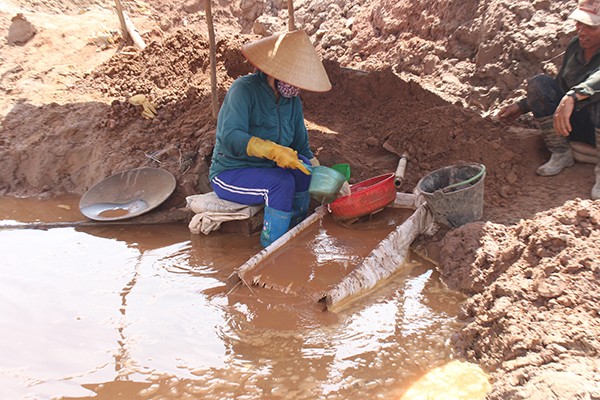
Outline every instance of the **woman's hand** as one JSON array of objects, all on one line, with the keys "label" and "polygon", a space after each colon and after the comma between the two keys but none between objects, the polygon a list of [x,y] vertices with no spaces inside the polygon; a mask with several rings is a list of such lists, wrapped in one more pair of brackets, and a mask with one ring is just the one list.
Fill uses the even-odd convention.
[{"label": "woman's hand", "polygon": [[287,168],[298,169],[307,175],[311,174],[310,172],[298,157],[297,152],[291,148],[277,144],[271,141],[261,139],[257,137],[252,137],[248,143],[246,151],[248,155],[263,158],[269,159],[276,162],[277,165],[282,168]]}]

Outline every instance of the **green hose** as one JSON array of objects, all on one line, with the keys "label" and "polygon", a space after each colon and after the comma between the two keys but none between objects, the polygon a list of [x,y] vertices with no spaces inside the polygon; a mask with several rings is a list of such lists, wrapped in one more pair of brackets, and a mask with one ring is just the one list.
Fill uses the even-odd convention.
[{"label": "green hose", "polygon": [[481,178],[485,172],[486,170],[485,165],[481,164],[482,168],[480,172],[475,175],[467,180],[452,184],[442,189],[442,191],[446,191],[449,189],[451,189],[461,185],[468,184]]}]

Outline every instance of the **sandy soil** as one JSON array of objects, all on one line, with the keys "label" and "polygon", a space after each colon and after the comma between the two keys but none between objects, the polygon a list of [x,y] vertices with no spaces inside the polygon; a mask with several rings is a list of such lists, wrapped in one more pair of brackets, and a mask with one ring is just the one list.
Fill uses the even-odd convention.
[{"label": "sandy soil", "polygon": [[[400,152],[410,156],[403,191],[411,192],[420,178],[435,169],[464,162],[480,162],[486,166],[484,220],[448,232],[444,229],[421,245],[437,259],[447,286],[470,295],[460,316],[468,325],[453,338],[458,355],[483,366],[495,381],[489,399],[600,399],[599,316],[600,202],[587,200],[594,181],[593,165],[579,163],[553,178],[537,177],[534,170],[548,155],[530,118],[525,117],[510,127],[492,118],[499,104],[521,95],[525,78],[536,73],[556,71],[558,57],[574,29],[566,19],[575,1],[435,1],[426,7],[411,1],[296,1],[296,23],[310,33],[323,57],[334,88],[327,94],[302,94],[312,147],[323,164],[351,163],[353,182],[395,170]],[[177,176],[177,190],[162,208],[184,205],[185,196],[210,190],[207,177],[216,124],[211,112],[209,55],[203,1],[126,1],[126,7],[148,46],[142,52],[120,39],[117,18],[110,1],[0,1],[0,111],[0,195],[26,196],[82,192],[113,172],[140,166],[161,166]],[[284,1],[217,3],[214,12],[217,35],[218,92],[221,100],[233,79],[251,70],[239,51],[240,44],[260,33],[285,29],[287,14]],[[24,45],[9,45],[5,38],[14,16],[20,11],[38,32]],[[140,110],[126,100],[135,93],[145,94],[159,109],[155,120],[142,119]]]}]

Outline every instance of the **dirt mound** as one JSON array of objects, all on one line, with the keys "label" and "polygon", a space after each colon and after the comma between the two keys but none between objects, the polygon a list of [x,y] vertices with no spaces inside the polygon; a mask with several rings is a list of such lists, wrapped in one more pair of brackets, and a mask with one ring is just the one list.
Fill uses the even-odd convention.
[{"label": "dirt mound", "polygon": [[[451,2],[440,0],[421,2],[406,0],[368,0],[336,1],[310,0],[296,5],[294,13],[296,27],[306,30],[324,58],[338,62],[342,66],[371,71],[390,67],[407,80],[414,80],[446,99],[474,109],[484,115],[493,114],[502,102],[522,95],[525,79],[543,72],[553,73],[557,71],[561,55],[574,31],[574,24],[566,18],[578,3],[574,0],[550,1],[545,0],[509,2],[502,0]],[[288,15],[286,2],[276,0],[234,3],[215,6],[216,19],[227,24],[217,25],[217,35],[228,36],[231,27],[239,27],[240,32],[267,35],[287,29]],[[152,5],[151,9],[160,9],[162,20],[171,18],[174,22],[162,27],[175,26],[181,21],[182,8],[188,23],[202,25],[204,9],[198,2],[190,2],[198,6],[183,5],[180,9],[168,10],[161,4]]]},{"label": "dirt mound", "polygon": [[[142,52],[132,48],[126,48],[95,70],[87,77],[86,88],[91,91],[98,90],[113,98],[127,98],[136,94],[144,94],[155,100],[159,106],[181,100],[189,88],[194,87],[203,92],[210,91],[210,76],[209,45],[205,34],[192,29],[181,28],[173,31],[161,41],[152,41]],[[238,36],[219,41],[216,45],[217,55],[217,78],[220,87],[226,89],[235,77],[249,72],[252,68],[247,64],[239,49],[246,40]]]},{"label": "dirt mound", "polygon": [[422,3],[406,0],[401,1],[380,0],[371,2],[370,7],[355,18],[352,27],[353,36],[346,44],[346,51],[339,59],[344,64],[364,68],[372,68],[384,62],[392,66],[403,76],[417,80],[432,90],[454,100],[458,100],[486,114],[497,107],[504,99],[516,96],[524,80],[538,73],[555,71],[561,54],[574,30],[574,24],[567,20],[567,16],[576,6],[576,1],[551,2],[547,1],[523,1],[509,2],[494,0],[457,2],[437,1]]},{"label": "dirt mound", "polygon": [[[416,80],[423,86],[452,102],[456,101],[485,115],[493,114],[500,104],[523,94],[525,80],[538,73],[556,71],[567,43],[574,31],[574,25],[567,17],[577,4],[576,0],[549,1],[545,0],[508,2],[503,0],[452,2],[437,0],[424,3],[407,0],[368,0],[336,1],[310,0],[295,5],[295,26],[306,30],[324,58],[338,62],[342,66],[371,71],[390,67],[407,80]],[[213,14],[217,38],[223,39],[239,33],[266,35],[287,29],[288,17],[286,2],[279,0],[263,0],[255,2],[234,2],[213,4]],[[203,1],[194,0],[178,3],[150,0],[145,2],[133,0],[125,7],[132,17],[152,20],[156,25],[140,30],[146,41],[161,40],[183,26],[206,33],[206,21]],[[24,2],[29,8],[50,13],[77,13],[97,7],[112,8],[112,2],[102,0],[61,2],[46,0]]]},{"label": "dirt mound", "polygon": [[[206,172],[214,141],[215,121],[211,113],[211,105],[208,44],[206,39],[193,30],[182,29],[176,31],[162,42],[152,42],[142,52],[132,49],[117,54],[75,85],[80,93],[97,97],[98,92],[105,94],[107,98],[118,98],[109,105],[97,102],[46,105],[38,107],[25,103],[15,106],[3,121],[0,153],[5,154],[5,167],[0,174],[1,190],[16,195],[32,195],[41,191],[53,194],[64,192],[81,193],[102,178],[122,170],[142,166],[162,166],[178,178],[178,188],[175,195],[165,206],[185,204],[183,198],[187,195],[210,190]],[[219,81],[221,98],[234,77],[251,70],[251,66],[242,62],[239,38],[218,42]],[[126,100],[134,94],[144,94],[158,106],[158,117],[152,120],[141,119],[141,111]],[[57,157],[62,158],[64,162],[56,164]]]},{"label": "dirt mound", "polygon": [[487,223],[469,224],[451,232],[445,237],[441,260],[444,279],[450,287],[473,296],[464,304],[462,318],[469,323],[455,338],[455,345],[462,355],[481,364],[492,373],[496,381],[490,399],[525,398],[553,399],[600,398],[600,362],[597,357],[600,350],[600,325],[598,317],[600,310],[600,290],[595,283],[600,277],[600,265],[597,258],[600,253],[600,202],[577,199],[566,203],[561,207],[543,212],[512,227]]},{"label": "dirt mound", "polygon": [[[78,86],[84,92],[100,92],[115,100],[109,105],[94,102],[64,105],[52,104],[38,108],[25,104],[12,110],[3,124],[6,141],[14,146],[25,138],[28,144],[18,150],[7,148],[6,167],[3,171],[6,193],[26,194],[41,191],[82,193],[98,179],[123,169],[147,165],[161,166],[170,170],[179,180],[177,201],[190,194],[211,190],[206,178],[214,137],[215,122],[211,114],[208,44],[204,36],[191,29],[178,29],[160,42],[152,42],[142,51],[127,50],[117,54],[86,77]],[[333,62],[327,62],[326,67],[334,86],[333,90],[325,94],[304,93],[303,97],[312,146],[320,160],[327,165],[347,161],[352,167],[353,182],[394,171],[400,154],[405,152],[410,156],[404,191],[411,191],[421,177],[434,169],[462,162],[479,162],[487,165],[489,177],[486,187],[486,200],[492,206],[502,206],[518,186],[517,182],[527,168],[520,163],[524,157],[515,150],[514,138],[503,134],[503,128],[494,121],[483,119],[475,113],[445,101],[414,83],[404,82],[389,69],[367,74],[344,68]],[[218,42],[219,98],[223,97],[233,79],[252,70],[252,66],[244,61],[238,48],[247,38],[239,37]],[[157,118],[148,121],[141,118],[141,111],[126,100],[134,94],[145,94],[158,108]],[[89,164],[81,165],[75,161],[53,166],[55,156],[68,153],[73,160],[87,159]],[[36,158],[37,172],[28,167],[27,176],[20,176],[25,160]],[[22,120],[30,121],[27,127],[19,127]],[[396,150],[396,155],[385,148]]]},{"label": "dirt mound", "polygon": [[355,182],[377,175],[395,171],[400,154],[407,153],[408,161],[404,190],[412,191],[420,178],[437,168],[461,163],[476,162],[485,164],[490,172],[486,188],[486,200],[490,205],[502,206],[517,187],[519,178],[527,168],[521,164],[522,156],[514,145],[514,139],[504,134],[503,127],[491,120],[482,118],[476,113],[447,102],[416,84],[402,81],[389,69],[365,74],[342,68],[330,63],[327,67],[334,89],[326,94],[306,94],[305,109],[308,120],[336,131],[330,134],[311,129],[311,143],[317,150],[318,158],[328,164],[343,162],[350,163]]},{"label": "dirt mound", "polygon": [[[164,163],[155,154],[165,157],[175,154],[177,168],[171,172],[180,177],[189,170],[203,183],[183,182],[182,196],[195,192],[211,190],[204,179],[214,138],[214,121],[211,115],[208,45],[205,37],[194,30],[180,28],[161,41],[152,42],[142,51],[127,49],[117,54],[86,77],[78,86],[82,92],[101,92],[109,98],[116,98],[110,106],[98,103],[43,106],[39,109],[25,105],[16,108],[7,116],[3,128],[9,136],[18,129],[21,120],[30,120],[28,135],[18,135],[34,142],[22,149],[24,157],[34,152],[41,155],[59,153],[76,141],[82,158],[96,161],[103,166],[89,168],[97,175],[100,170],[105,175],[116,170],[148,163]],[[325,94],[304,93],[305,109],[311,135],[312,146],[324,164],[347,162],[352,165],[354,182],[380,174],[394,171],[399,157],[384,149],[383,145],[409,154],[410,159],[406,187],[410,190],[421,176],[433,169],[463,161],[486,163],[493,178],[488,189],[490,202],[501,206],[503,196],[499,194],[510,173],[520,174],[519,168],[511,166],[519,161],[509,142],[504,142],[496,122],[483,120],[476,114],[449,103],[411,83],[404,82],[388,69],[365,74],[342,68],[330,61],[327,68],[335,88]],[[6,178],[5,182],[12,182],[12,189],[39,191],[38,182],[45,182],[46,189],[81,193],[93,183],[91,175],[71,170],[77,163],[67,163],[61,168],[43,168],[44,179],[22,179]],[[247,38],[239,37],[218,42],[218,66],[219,98],[223,97],[233,79],[252,70],[252,66],[244,61],[239,49]],[[159,107],[157,118],[149,122],[141,118],[141,111],[126,100],[134,94],[144,94]],[[15,152],[11,152],[13,169],[19,168]],[[38,156],[37,164],[53,163]],[[52,170],[56,170],[54,179],[49,179]],[[37,130],[40,125],[47,127],[44,131]],[[489,135],[489,139],[481,136],[482,131]]]}]

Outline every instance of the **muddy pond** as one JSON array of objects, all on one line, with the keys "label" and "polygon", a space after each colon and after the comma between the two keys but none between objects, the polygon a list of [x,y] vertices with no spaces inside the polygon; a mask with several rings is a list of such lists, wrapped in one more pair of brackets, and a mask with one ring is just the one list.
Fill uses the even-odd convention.
[{"label": "muddy pond", "polygon": [[[79,213],[76,196],[53,199],[26,199],[0,198],[0,393],[2,399],[159,399],[253,399],[276,398],[299,399],[398,398],[419,376],[453,358],[449,338],[460,326],[455,317],[463,297],[444,288],[434,267],[414,256],[404,273],[395,275],[377,289],[335,313],[303,297],[259,287],[240,286],[233,291],[226,290],[225,281],[233,271],[261,250],[257,237],[217,232],[206,235],[192,235],[185,224],[115,226],[69,226],[47,229],[25,229],[18,224],[43,221],[76,221],[84,219]],[[318,229],[319,240],[307,241],[307,250],[323,260],[333,257],[323,244],[331,240],[332,230]],[[373,240],[373,232],[368,229],[352,232],[363,244]],[[279,256],[278,265],[285,269],[287,261]],[[345,263],[357,255],[347,253]]]}]

